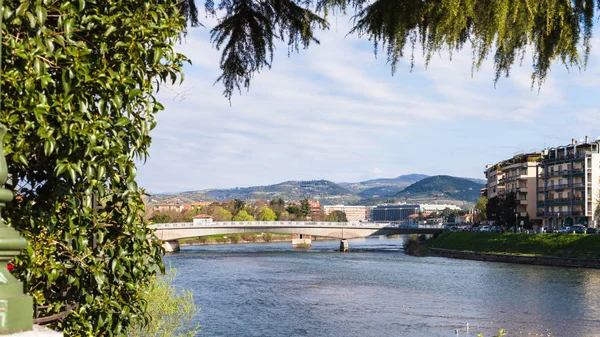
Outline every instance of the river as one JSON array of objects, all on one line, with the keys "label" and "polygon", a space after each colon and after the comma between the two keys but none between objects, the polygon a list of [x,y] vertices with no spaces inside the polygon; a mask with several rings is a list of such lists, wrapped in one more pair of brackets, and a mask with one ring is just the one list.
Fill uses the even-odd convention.
[{"label": "river", "polygon": [[290,242],[241,244],[184,246],[180,253],[166,256],[165,263],[177,269],[175,286],[193,291],[195,304],[202,309],[198,317],[202,330],[197,336],[207,337],[220,336],[317,336],[330,337],[369,336],[476,336],[480,332],[487,337],[495,335],[500,328],[506,329],[508,336],[558,336],[577,337],[600,336],[600,270],[535,266],[449,259],[440,257],[416,257],[405,255],[401,250],[402,238],[370,238],[349,240],[350,252],[338,253],[339,241],[314,241],[311,249],[292,249]]}]

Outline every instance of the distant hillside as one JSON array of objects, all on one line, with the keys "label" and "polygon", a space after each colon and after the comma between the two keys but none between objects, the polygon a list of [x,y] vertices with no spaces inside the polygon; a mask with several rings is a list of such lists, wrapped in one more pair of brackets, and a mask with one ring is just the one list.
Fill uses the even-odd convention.
[{"label": "distant hillside", "polygon": [[440,202],[461,204],[465,202],[471,203],[476,201],[479,196],[479,190],[484,184],[477,184],[478,179],[443,176],[430,176],[419,174],[411,174],[385,179],[376,179],[355,183],[336,183],[325,180],[303,181],[288,181],[272,185],[225,189],[211,189],[196,191],[190,191],[173,194],[157,194],[150,197],[150,202],[173,201],[184,203],[188,203],[196,201],[220,201],[236,198],[246,200],[282,198],[287,201],[297,201],[305,198],[319,201],[323,204],[353,204],[374,205],[384,203],[411,202]]},{"label": "distant hillside", "polygon": [[427,175],[419,174],[409,174],[407,175],[402,175],[395,178],[385,178],[375,179],[354,183],[340,183],[340,185],[359,195],[362,198],[373,198],[393,196],[406,187],[424,178],[428,177]]},{"label": "distant hillside", "polygon": [[335,183],[325,180],[318,180],[314,181],[289,181],[273,185],[241,188],[210,190],[204,192],[209,197],[219,201],[223,200],[236,198],[244,200],[282,198],[287,201],[292,200],[301,200],[305,198],[314,200],[318,200],[324,203],[337,203],[357,201],[361,198],[349,190]]},{"label": "distant hillside", "polygon": [[440,199],[446,199],[461,200],[475,203],[480,196],[479,190],[485,186],[468,179],[442,175],[425,178],[407,187],[394,196],[409,199],[429,199],[433,200]]}]

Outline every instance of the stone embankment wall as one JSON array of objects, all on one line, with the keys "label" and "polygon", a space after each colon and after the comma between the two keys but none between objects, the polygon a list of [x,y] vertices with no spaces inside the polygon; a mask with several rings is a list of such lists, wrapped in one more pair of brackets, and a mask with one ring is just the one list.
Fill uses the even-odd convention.
[{"label": "stone embankment wall", "polygon": [[600,260],[559,257],[539,256],[528,256],[504,254],[499,254],[475,252],[468,252],[453,250],[435,248],[431,248],[430,251],[432,255],[452,258],[474,260],[513,263],[554,266],[588,268],[596,268],[600,269]]}]

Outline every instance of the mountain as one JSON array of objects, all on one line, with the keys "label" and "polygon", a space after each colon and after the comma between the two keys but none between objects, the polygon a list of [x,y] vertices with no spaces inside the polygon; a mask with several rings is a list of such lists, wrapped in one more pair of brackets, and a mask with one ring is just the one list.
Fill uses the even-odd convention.
[{"label": "mountain", "polygon": [[296,201],[304,199],[317,200],[324,204],[339,204],[372,205],[384,203],[415,202],[457,202],[461,204],[475,202],[479,196],[479,191],[484,185],[480,183],[481,179],[450,177],[452,176],[429,176],[421,174],[400,175],[395,178],[376,179],[353,183],[336,183],[325,180],[301,181],[288,181],[272,185],[225,189],[209,189],[197,191],[189,191],[173,194],[156,194],[151,196],[151,202],[172,201],[189,203],[196,201],[219,201],[235,198],[245,200],[282,198],[287,201]]},{"label": "mountain", "polygon": [[431,200],[461,200],[475,203],[480,196],[479,190],[486,186],[468,179],[442,175],[438,175],[425,178],[409,186],[397,193],[394,197],[403,198],[414,200],[424,199]]},{"label": "mountain", "polygon": [[340,183],[340,185],[359,195],[362,198],[375,198],[393,196],[406,187],[429,176],[420,174],[409,174],[407,175],[401,175],[395,178],[385,178],[375,179],[354,183]]},{"label": "mountain", "polygon": [[335,183],[325,180],[317,180],[313,181],[288,181],[274,185],[227,189],[219,189],[203,191],[207,196],[219,201],[223,200],[236,198],[244,200],[257,199],[266,199],[281,198],[285,200],[301,200],[306,198],[320,201],[325,204],[357,201],[361,198],[349,190]]}]

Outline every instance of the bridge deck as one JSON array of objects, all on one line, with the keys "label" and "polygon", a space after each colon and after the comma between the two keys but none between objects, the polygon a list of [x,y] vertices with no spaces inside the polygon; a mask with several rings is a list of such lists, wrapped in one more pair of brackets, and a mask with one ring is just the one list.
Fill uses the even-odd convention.
[{"label": "bridge deck", "polygon": [[273,232],[295,234],[303,234],[344,239],[377,235],[410,234],[433,234],[441,232],[442,228],[438,226],[411,226],[387,223],[344,222],[284,221],[252,221],[250,222],[209,222],[200,224],[188,223],[164,223],[151,225],[159,239],[167,241],[185,238],[211,235],[256,232]]}]

